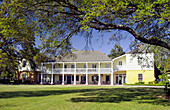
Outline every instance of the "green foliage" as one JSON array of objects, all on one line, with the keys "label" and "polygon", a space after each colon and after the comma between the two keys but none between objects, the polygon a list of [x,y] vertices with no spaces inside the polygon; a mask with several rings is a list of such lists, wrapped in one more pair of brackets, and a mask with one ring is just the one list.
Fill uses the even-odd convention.
[{"label": "green foliage", "polygon": [[167,81],[165,87],[164,91],[165,91],[166,96],[169,100],[170,96],[170,81]]},{"label": "green foliage", "polygon": [[[65,53],[71,50],[71,46],[70,39],[73,35],[80,33],[87,33],[86,36],[88,38],[92,36],[93,29],[99,30],[101,32],[112,30],[120,30],[125,31],[130,33],[138,40],[142,42],[161,46],[166,48],[170,50],[169,37],[169,29],[170,9],[168,0],[157,0],[155,1],[149,0],[150,1],[142,0],[91,0],[38,0],[5,0],[0,2],[0,49],[4,55],[5,52],[8,57],[3,57],[4,61],[11,59],[7,61],[12,67],[3,66],[8,64],[1,63],[3,69],[1,71],[6,67],[9,68],[13,67],[12,64],[18,65],[13,62],[17,62],[18,58],[25,58],[29,60],[33,59],[34,54],[37,52],[35,48],[35,38],[37,37],[41,40],[40,53],[42,53],[46,56],[54,56],[58,54]],[[0,60],[2,63],[2,58]]]},{"label": "green foliage", "polygon": [[19,61],[22,61],[23,58],[29,60],[33,62],[32,60],[33,56],[37,53],[37,49],[35,47],[35,34],[33,30],[35,30],[35,26],[32,22],[28,22],[25,17],[23,13],[20,13],[20,12],[23,7],[22,3],[17,3],[20,1],[16,0],[12,0],[10,1],[5,1],[7,2],[2,1],[0,4],[0,49],[0,74],[2,78],[8,78],[15,77],[15,74],[18,70]]},{"label": "green foliage", "polygon": [[157,84],[157,82],[155,81],[152,81],[148,82],[148,84]]},{"label": "green foliage", "polygon": [[140,85],[145,83],[142,81],[140,81],[134,84],[138,85],[139,84]]},{"label": "green foliage", "polygon": [[[22,29],[26,24],[30,24],[32,31],[37,36],[42,40],[41,49],[47,53],[61,53],[63,49],[65,53],[66,52],[71,49],[70,42],[70,38],[74,35],[80,32],[83,33],[88,33],[88,36],[94,35],[92,33],[93,28],[102,32],[113,29],[116,30],[122,30],[131,33],[134,37],[142,42],[161,46],[170,49],[169,44],[169,18],[170,20],[169,4],[168,0],[155,0],[157,1],[149,0],[150,1],[142,0],[81,0],[49,0],[12,0],[7,2],[1,1],[1,13],[6,16],[0,20],[4,20],[8,19],[7,25],[3,28],[6,28],[1,32],[7,35],[11,34],[14,35],[19,32],[24,32],[16,29]],[[10,27],[15,24],[18,28],[14,28],[7,29]],[[167,43],[169,45],[163,45]]]},{"label": "green foliage", "polygon": [[113,59],[122,55],[126,53],[122,50],[124,49],[120,47],[120,44],[116,44],[115,44],[113,49],[112,47],[110,54],[109,53],[108,57]]},{"label": "green foliage", "polygon": [[166,83],[168,78],[166,73],[162,73],[164,74],[158,76],[161,81],[160,83],[165,84]]}]

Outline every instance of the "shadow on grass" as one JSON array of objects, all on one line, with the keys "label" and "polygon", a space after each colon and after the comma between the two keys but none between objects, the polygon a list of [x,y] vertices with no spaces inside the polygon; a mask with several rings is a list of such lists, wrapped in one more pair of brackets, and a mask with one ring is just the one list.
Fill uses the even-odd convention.
[{"label": "shadow on grass", "polygon": [[156,105],[170,106],[170,101],[169,101],[165,99],[161,99],[155,98],[152,96],[163,94],[163,89],[147,88],[110,88],[112,89],[107,89],[95,91],[93,91],[86,93],[80,94],[80,96],[75,98],[72,98],[71,101],[74,102],[104,102],[115,103],[119,103],[123,101],[137,101],[139,103],[147,103],[151,104]]},{"label": "shadow on grass", "polygon": [[7,92],[1,92],[0,94],[0,98],[6,98],[25,97],[39,97],[53,95],[61,95],[66,94],[81,93],[76,96],[77,97],[72,98],[69,100],[67,101],[71,101],[76,103],[81,102],[102,102],[115,103],[119,103],[123,101],[136,101],[139,103],[147,103],[157,105],[170,106],[170,101],[163,99],[154,98],[153,96],[163,94],[163,89],[149,88],[99,88],[97,89],[82,89],[64,90],[50,90],[32,91],[25,91]]},{"label": "shadow on grass", "polygon": [[59,95],[73,93],[79,93],[83,92],[96,91],[100,89],[75,89],[73,90],[48,90],[34,91],[22,91],[8,92],[1,92],[0,94],[0,98],[8,98],[23,97],[39,97],[53,95]]}]

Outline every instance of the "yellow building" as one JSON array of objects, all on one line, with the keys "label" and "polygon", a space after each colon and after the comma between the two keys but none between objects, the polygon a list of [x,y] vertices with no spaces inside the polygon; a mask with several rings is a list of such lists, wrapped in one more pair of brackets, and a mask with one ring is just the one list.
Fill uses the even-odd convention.
[{"label": "yellow building", "polygon": [[121,56],[114,59],[113,58],[113,62],[114,68],[113,66],[114,72],[114,84],[121,84],[125,83],[129,84],[133,84],[138,82],[142,82],[147,83],[155,80],[154,73],[154,54],[152,53],[137,53],[133,54],[130,52],[126,54]]}]

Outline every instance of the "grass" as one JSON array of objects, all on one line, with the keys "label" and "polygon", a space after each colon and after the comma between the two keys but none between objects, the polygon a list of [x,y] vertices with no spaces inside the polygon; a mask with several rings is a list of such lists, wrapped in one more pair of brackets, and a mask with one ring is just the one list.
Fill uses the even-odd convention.
[{"label": "grass", "polygon": [[98,86],[70,86],[64,85],[66,86],[54,85],[0,85],[0,109],[3,110],[7,110],[5,109],[11,110],[47,110],[126,110],[153,110],[151,109],[158,110],[166,110],[170,109],[170,101],[169,101],[165,99],[160,99],[153,97],[156,95],[160,95],[164,93],[163,89],[151,88],[124,88],[120,87]]},{"label": "grass", "polygon": [[149,86],[165,86],[165,84],[158,84],[160,83],[154,84],[142,84],[136,83],[138,84],[123,84],[126,85],[136,85]]}]

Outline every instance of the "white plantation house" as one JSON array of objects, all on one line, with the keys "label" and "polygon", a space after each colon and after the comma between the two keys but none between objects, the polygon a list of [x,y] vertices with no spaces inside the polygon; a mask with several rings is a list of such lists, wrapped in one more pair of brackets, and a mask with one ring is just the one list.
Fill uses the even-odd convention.
[{"label": "white plantation house", "polygon": [[[106,85],[111,85],[120,84],[120,85],[124,83],[132,84],[141,81],[147,83],[155,80],[154,75],[154,62],[153,64],[154,58],[154,54],[152,53],[141,53],[133,54],[133,51],[130,52],[118,57],[114,59],[111,59],[108,57],[103,53],[99,51],[76,51],[71,54],[69,54],[64,57],[58,56],[53,60],[42,63],[40,70],[36,71],[37,72],[32,73],[33,78],[32,78],[35,82],[39,82],[41,84],[71,84],[75,85],[80,84],[91,85],[89,84]],[[21,71],[21,75],[19,76],[24,76],[26,80],[30,75],[27,72]]]}]

